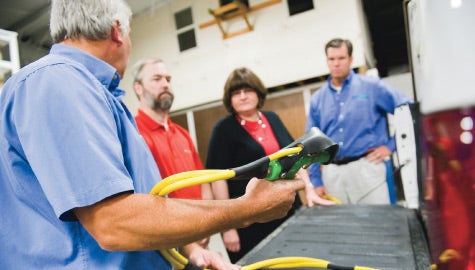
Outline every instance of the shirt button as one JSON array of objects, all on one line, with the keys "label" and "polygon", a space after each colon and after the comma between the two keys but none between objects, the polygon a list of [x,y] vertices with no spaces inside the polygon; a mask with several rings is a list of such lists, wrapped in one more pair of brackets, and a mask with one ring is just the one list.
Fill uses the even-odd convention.
[{"label": "shirt button", "polygon": [[339,117],[339,119],[343,119],[344,118],[343,114],[340,114]]},{"label": "shirt button", "polygon": [[343,142],[340,141],[339,144],[341,146],[343,146]]},{"label": "shirt button", "polygon": [[341,134],[343,132],[343,128],[340,128],[339,131]]},{"label": "shirt button", "polygon": [[340,102],[340,106],[343,106],[344,104],[344,102]]}]

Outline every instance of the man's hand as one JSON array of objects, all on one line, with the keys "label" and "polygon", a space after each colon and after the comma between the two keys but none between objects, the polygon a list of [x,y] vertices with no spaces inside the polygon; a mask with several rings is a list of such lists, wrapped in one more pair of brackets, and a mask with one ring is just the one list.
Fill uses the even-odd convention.
[{"label": "man's hand", "polygon": [[203,248],[197,244],[191,244],[183,247],[183,252],[189,259],[191,261],[198,266],[202,268],[208,268],[220,270],[239,270],[240,266],[232,264],[227,262],[218,254],[214,252],[207,250]]},{"label": "man's hand", "polygon": [[197,243],[202,247],[204,248],[208,248],[207,247],[210,241],[210,237],[207,237],[203,239],[198,241]]},{"label": "man's hand", "polygon": [[[299,194],[303,197],[305,197],[305,202],[308,207],[312,207],[315,205],[322,205],[324,206],[335,205],[335,203],[324,199],[321,197],[326,194],[326,193],[326,189],[322,190],[322,194],[323,195],[319,195],[310,180],[308,172],[306,169],[301,168],[297,173],[296,175],[296,179],[301,179],[304,181],[305,185],[305,194]],[[323,194],[324,191],[325,193],[325,194]]]},{"label": "man's hand", "polygon": [[317,205],[328,206],[335,205],[336,203],[332,201],[324,199],[320,196],[318,194],[316,190],[317,189],[310,185],[305,187],[305,194],[307,207],[314,207],[312,206]]},{"label": "man's hand", "polygon": [[236,229],[232,229],[227,231],[222,234],[224,244],[227,250],[231,251],[232,252],[239,252],[240,250],[240,239],[238,233]]},{"label": "man's hand", "polygon": [[304,188],[305,184],[303,180],[287,180],[269,181],[255,178],[251,179],[246,188],[246,194],[240,198],[246,199],[248,206],[254,209],[257,216],[255,218],[256,222],[262,223],[285,217],[289,210],[290,210],[295,199],[296,192]]},{"label": "man's hand", "polygon": [[376,147],[369,150],[365,157],[369,162],[378,163],[379,163],[388,158],[389,158],[392,153],[390,149],[384,145],[383,145]]},{"label": "man's hand", "polygon": [[322,185],[323,186],[314,187],[315,192],[318,196],[323,197],[327,196],[328,194],[329,196],[327,189]]}]

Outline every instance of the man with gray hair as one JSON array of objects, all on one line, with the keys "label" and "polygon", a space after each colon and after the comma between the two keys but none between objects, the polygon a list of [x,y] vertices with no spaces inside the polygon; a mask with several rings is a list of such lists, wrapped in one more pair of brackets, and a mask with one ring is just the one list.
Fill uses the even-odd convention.
[{"label": "man with gray hair", "polygon": [[[251,182],[245,195],[233,200],[200,200],[170,199],[148,194],[161,176],[150,152],[137,131],[134,119],[121,100],[124,91],[117,88],[126,68],[131,46],[129,35],[130,9],[123,0],[52,0],[50,28],[54,43],[48,55],[23,68],[7,81],[0,96],[0,211],[6,215],[1,222],[0,238],[2,245],[0,252],[0,269],[171,269],[170,264],[156,251],[182,246],[223,230],[246,226],[255,222],[265,222],[285,215],[293,203],[296,190],[303,188],[303,182],[297,180],[272,182],[255,179]],[[225,269],[231,268],[215,260],[208,261],[190,258],[202,267]]]},{"label": "man with gray hair", "polygon": [[[197,152],[193,141],[187,130],[172,121],[168,115],[174,100],[174,94],[170,84],[171,80],[171,76],[165,63],[160,59],[146,59],[136,63],[134,67],[134,79],[133,88],[139,100],[140,104],[137,114],[135,117],[138,129],[150,149],[160,171],[161,176],[164,178],[171,175],[187,171],[200,170],[204,168]],[[168,194],[169,197],[197,199],[213,199],[210,183],[205,184],[192,186],[180,189]]]},{"label": "man with gray hair", "polygon": [[[140,60],[134,66],[134,78],[133,87],[140,103],[139,108],[135,117],[138,129],[144,139],[152,154],[163,178],[176,174],[188,171],[200,170],[204,169],[202,162],[191,137],[187,130],[171,120],[169,114],[171,108],[174,100],[174,93],[171,86],[171,81],[172,77],[166,65],[161,59],[155,58]],[[213,196],[210,183],[205,183],[200,185],[195,185],[179,189],[168,194],[168,198],[205,199],[212,200]],[[204,249],[211,238],[207,237],[199,242],[190,244],[180,248],[181,252],[188,256],[192,254],[204,254],[210,256],[219,256],[215,253],[211,255],[208,250]]]}]

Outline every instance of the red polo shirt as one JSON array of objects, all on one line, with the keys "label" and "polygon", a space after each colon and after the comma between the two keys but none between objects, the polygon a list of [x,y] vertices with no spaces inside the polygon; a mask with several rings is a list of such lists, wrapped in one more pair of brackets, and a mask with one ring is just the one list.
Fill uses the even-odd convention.
[{"label": "red polo shirt", "polygon": [[[191,138],[187,130],[174,123],[168,117],[168,126],[170,130],[166,131],[163,125],[155,121],[145,113],[139,109],[135,118],[139,131],[150,149],[160,171],[161,176],[164,178],[177,173],[194,170],[200,170],[204,168]],[[195,185],[171,192],[168,196],[178,198],[184,198],[201,199],[201,189],[200,185]]]}]

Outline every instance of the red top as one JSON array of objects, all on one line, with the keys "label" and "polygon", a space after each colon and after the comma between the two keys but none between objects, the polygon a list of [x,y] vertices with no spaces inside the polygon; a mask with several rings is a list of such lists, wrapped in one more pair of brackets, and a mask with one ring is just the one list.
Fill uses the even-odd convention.
[{"label": "red top", "polygon": [[[139,131],[150,149],[160,171],[161,176],[164,178],[177,173],[194,170],[200,170],[204,168],[191,138],[187,130],[174,123],[168,118],[167,123],[170,130],[166,131],[163,125],[155,121],[145,113],[139,109],[135,118]],[[167,196],[177,198],[184,198],[201,199],[201,185],[195,185],[172,192]]]},{"label": "red top", "polygon": [[280,147],[273,131],[265,115],[259,112],[259,121],[247,121],[242,119],[236,114],[236,118],[241,125],[254,139],[257,142],[261,145],[267,155],[272,154],[280,150]]}]

